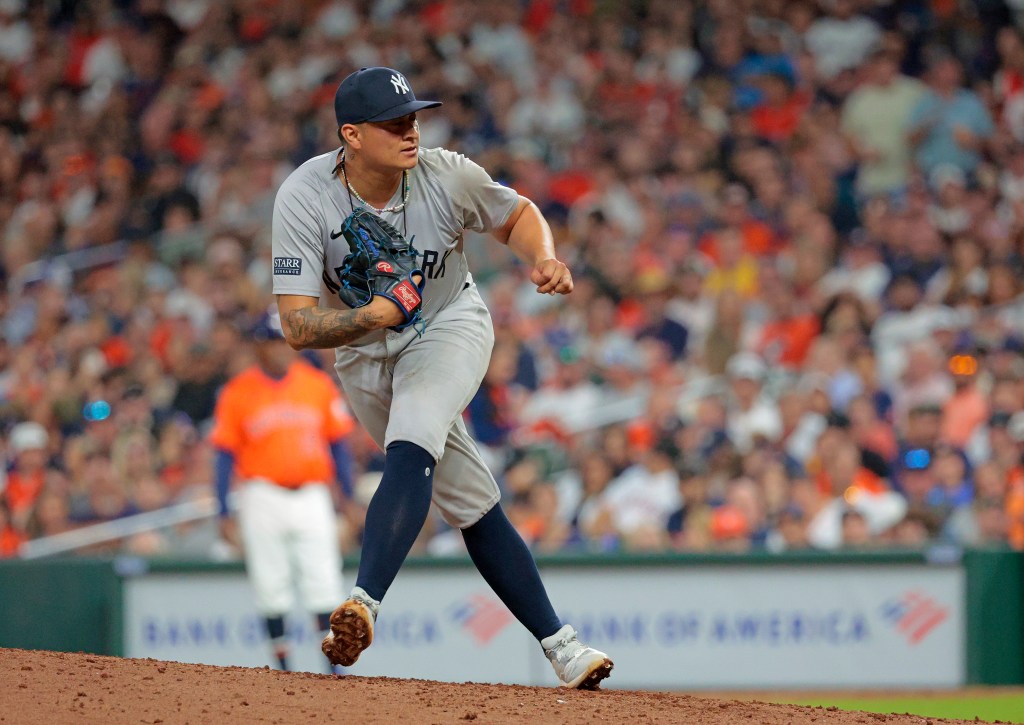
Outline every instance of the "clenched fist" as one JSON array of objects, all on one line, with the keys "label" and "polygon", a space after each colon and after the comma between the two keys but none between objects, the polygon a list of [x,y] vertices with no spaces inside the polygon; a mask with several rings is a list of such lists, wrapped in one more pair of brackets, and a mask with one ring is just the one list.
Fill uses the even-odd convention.
[{"label": "clenched fist", "polygon": [[566,264],[554,258],[548,258],[537,263],[531,273],[531,280],[537,287],[537,292],[544,294],[568,294],[572,292],[574,286],[571,274]]}]

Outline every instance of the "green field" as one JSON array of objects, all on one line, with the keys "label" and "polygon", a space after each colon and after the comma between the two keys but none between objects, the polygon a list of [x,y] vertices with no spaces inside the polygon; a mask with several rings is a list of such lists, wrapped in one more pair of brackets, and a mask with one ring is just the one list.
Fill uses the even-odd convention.
[{"label": "green field", "polygon": [[999,721],[1014,723],[1024,723],[1024,692],[1016,689],[1008,693],[1001,693],[997,690],[985,693],[967,692],[893,697],[881,696],[852,696],[795,698],[775,701],[814,706],[836,706],[844,710],[856,710],[881,713],[914,714],[923,716],[970,720],[976,717],[988,722]]}]

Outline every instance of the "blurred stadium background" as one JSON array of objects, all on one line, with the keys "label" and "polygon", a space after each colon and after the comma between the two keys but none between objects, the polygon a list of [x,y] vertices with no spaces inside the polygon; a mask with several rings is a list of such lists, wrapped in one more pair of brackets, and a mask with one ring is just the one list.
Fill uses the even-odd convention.
[{"label": "blurred stadium background", "polygon": [[[554,598],[619,665],[611,685],[678,689],[930,687],[1024,683],[1024,461],[1024,4],[1017,0],[608,0],[428,1],[0,0],[0,310],[0,425],[5,463],[0,489],[0,646],[60,648],[226,664],[270,663],[235,552],[217,537],[207,433],[219,386],[253,359],[243,332],[270,303],[270,214],[277,186],[299,162],[336,145],[331,103],[338,80],[360,66],[389,65],[405,72],[419,95],[446,103],[421,119],[423,145],[459,149],[541,206],[578,281],[570,299],[539,299],[507,250],[483,238],[470,240],[471,263],[494,316],[498,340],[485,382],[465,414],[502,486],[510,518],[541,558]],[[381,645],[369,651],[359,673],[545,683],[545,664],[465,562],[460,537],[432,515],[382,615]],[[380,452],[357,432],[358,491],[342,517],[348,571],[359,550],[361,514],[379,476]],[[470,645],[520,654],[494,668],[454,655]],[[76,629],[71,640],[43,626],[54,616]],[[307,669],[320,670],[319,651],[310,639]],[[330,369],[331,355],[310,354],[311,363]]]}]

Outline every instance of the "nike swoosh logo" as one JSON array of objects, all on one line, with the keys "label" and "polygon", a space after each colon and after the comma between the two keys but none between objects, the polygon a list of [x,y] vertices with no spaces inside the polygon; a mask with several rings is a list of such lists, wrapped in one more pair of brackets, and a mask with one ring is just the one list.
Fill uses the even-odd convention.
[{"label": "nike swoosh logo", "polygon": [[343,232],[340,230],[336,232],[330,232],[329,237],[333,240],[334,240],[341,236]]}]

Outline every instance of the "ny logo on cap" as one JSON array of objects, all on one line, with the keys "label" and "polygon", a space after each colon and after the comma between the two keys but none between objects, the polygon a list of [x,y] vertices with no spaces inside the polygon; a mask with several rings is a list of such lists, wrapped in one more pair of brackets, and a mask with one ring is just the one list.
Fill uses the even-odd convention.
[{"label": "ny logo on cap", "polygon": [[401,74],[391,74],[390,81],[395,90],[396,94],[409,93],[410,89],[406,80]]}]

